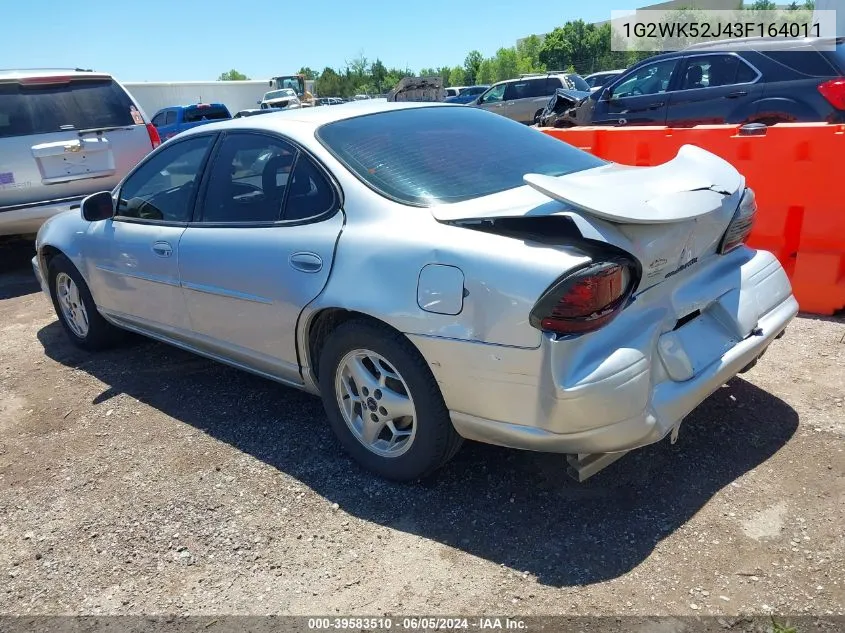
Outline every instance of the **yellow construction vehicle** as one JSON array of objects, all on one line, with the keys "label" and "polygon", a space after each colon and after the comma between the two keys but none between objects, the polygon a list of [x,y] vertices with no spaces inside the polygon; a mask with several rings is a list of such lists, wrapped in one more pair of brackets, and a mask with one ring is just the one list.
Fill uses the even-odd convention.
[{"label": "yellow construction vehicle", "polygon": [[306,79],[304,75],[298,74],[296,75],[289,75],[273,77],[270,80],[269,85],[274,89],[292,88],[295,91],[301,103],[301,107],[313,107],[316,103],[313,95],[308,89]]}]

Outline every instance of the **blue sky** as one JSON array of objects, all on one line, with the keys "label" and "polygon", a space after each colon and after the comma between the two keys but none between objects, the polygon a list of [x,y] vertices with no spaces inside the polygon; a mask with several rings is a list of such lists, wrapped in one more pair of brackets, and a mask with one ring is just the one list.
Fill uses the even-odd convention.
[{"label": "blue sky", "polygon": [[530,1],[506,0],[209,0],[74,0],[0,0],[0,66],[7,68],[57,67],[83,67],[110,72],[122,81],[214,80],[222,72],[234,68],[256,79],[295,72],[304,65],[321,71],[325,66],[339,67],[362,53],[369,61],[379,57],[388,67],[432,67],[462,64],[466,53],[475,48],[487,56],[529,34],[546,32],[572,18],[593,21],[609,19],[611,10],[632,9],[650,4],[634,0]]}]

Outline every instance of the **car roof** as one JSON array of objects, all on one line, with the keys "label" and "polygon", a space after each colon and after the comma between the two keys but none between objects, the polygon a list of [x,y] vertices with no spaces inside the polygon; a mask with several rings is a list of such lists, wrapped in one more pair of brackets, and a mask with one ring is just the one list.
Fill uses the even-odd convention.
[{"label": "car roof", "polygon": [[30,78],[51,77],[58,76],[76,78],[94,78],[113,79],[110,74],[79,69],[63,68],[35,68],[31,69],[0,69],[0,81],[6,80],[11,81]]},{"label": "car roof", "polygon": [[690,45],[678,53],[683,53],[687,51],[708,50],[723,50],[728,51],[751,50],[779,50],[796,47],[821,47],[825,45],[840,44],[845,41],[843,37],[836,38],[826,37],[786,38],[753,37],[711,41],[706,41]]},{"label": "car roof", "polygon": [[188,134],[206,132],[218,129],[240,128],[245,125],[271,130],[275,129],[282,125],[294,125],[304,128],[314,129],[326,124],[377,113],[428,107],[463,107],[439,102],[392,102],[376,99],[370,99],[345,103],[332,107],[311,107],[281,110],[257,117],[249,117],[249,124],[241,119],[233,119],[211,123],[181,133],[180,138]]}]

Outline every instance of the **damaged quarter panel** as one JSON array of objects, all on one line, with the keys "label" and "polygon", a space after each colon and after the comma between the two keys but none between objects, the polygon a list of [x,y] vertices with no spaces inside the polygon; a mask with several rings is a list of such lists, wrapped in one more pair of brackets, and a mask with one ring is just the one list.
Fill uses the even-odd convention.
[{"label": "damaged quarter panel", "polygon": [[[562,246],[537,244],[435,221],[428,209],[407,207],[385,200],[374,206],[372,196],[351,182],[344,184],[348,210],[357,217],[349,219],[338,243],[335,262],[327,287],[307,310],[306,321],[323,308],[339,308],[371,315],[407,334],[471,341],[535,349],[540,343],[541,333],[529,324],[529,313],[539,297],[564,272],[588,260],[585,255]],[[419,299],[421,294],[446,293],[450,307],[442,309],[428,307]],[[560,206],[522,187],[522,204],[526,194],[537,203]],[[431,279],[449,279],[443,287],[431,287]],[[449,275],[431,276],[440,267],[452,271]],[[355,204],[358,195],[366,196],[368,205]],[[461,289],[454,287],[460,278],[464,282]],[[461,303],[454,295],[459,292],[463,295]]]}]

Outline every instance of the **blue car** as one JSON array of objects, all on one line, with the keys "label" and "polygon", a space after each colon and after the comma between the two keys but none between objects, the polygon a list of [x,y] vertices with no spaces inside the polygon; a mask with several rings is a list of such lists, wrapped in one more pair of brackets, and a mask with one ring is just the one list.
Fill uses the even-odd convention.
[{"label": "blue car", "polygon": [[445,103],[467,104],[475,100],[478,96],[486,91],[491,86],[487,85],[476,85],[463,88],[457,96],[449,97],[444,100]]},{"label": "blue car", "polygon": [[159,110],[153,117],[152,122],[158,132],[162,142],[166,141],[181,132],[210,122],[222,120],[231,119],[232,115],[226,106],[220,103],[213,103],[209,104],[201,103],[191,105],[170,107]]}]

